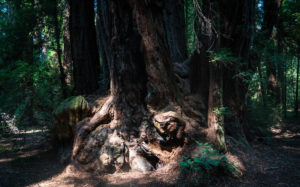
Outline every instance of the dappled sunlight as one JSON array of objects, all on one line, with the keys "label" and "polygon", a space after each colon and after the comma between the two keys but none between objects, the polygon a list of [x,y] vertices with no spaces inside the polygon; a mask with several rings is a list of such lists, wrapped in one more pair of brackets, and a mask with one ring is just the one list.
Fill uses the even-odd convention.
[{"label": "dappled sunlight", "polygon": [[93,187],[178,186],[182,187],[197,186],[256,186],[300,186],[300,96],[299,92],[300,76],[300,1],[290,0],[112,0],[0,0],[0,187],[28,186],[37,187]]},{"label": "dappled sunlight", "polygon": [[246,171],[246,168],[243,162],[239,157],[239,156],[233,154],[229,152],[225,154],[227,159],[228,159],[229,163],[232,163],[237,170],[238,170],[241,175]]}]

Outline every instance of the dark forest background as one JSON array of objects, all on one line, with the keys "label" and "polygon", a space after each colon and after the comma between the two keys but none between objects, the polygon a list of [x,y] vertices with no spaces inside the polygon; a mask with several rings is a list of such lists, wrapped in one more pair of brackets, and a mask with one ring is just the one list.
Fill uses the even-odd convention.
[{"label": "dark forest background", "polygon": [[[105,32],[102,26],[110,17],[107,12],[101,10],[100,4],[106,2],[101,0],[87,4],[80,10],[75,10],[73,17],[70,17],[70,7],[66,1],[35,0],[15,0],[11,1],[1,0],[0,7],[0,107],[1,112],[16,116],[18,126],[37,125],[51,126],[53,122],[52,112],[62,100],[72,95],[97,93],[102,94],[108,93],[109,84],[108,53],[109,49],[107,40],[109,33]],[[299,35],[300,3],[295,0],[276,1],[268,0],[260,0],[255,2],[255,6],[252,11],[256,12],[251,19],[254,23],[250,28],[254,33],[248,32],[251,37],[249,54],[247,56],[251,62],[251,67],[241,69],[233,75],[232,79],[238,77],[247,84],[245,104],[247,117],[251,122],[253,128],[262,128],[266,125],[272,125],[285,117],[297,114],[299,99]],[[180,12],[177,17],[171,18],[166,16],[165,24],[171,38],[169,45],[179,45],[182,51],[170,53],[173,61],[182,61],[194,55],[200,30],[201,12],[202,1],[196,2],[200,7],[195,6],[195,1],[185,0],[180,7],[174,7]],[[219,51],[210,50],[214,60],[219,60],[229,64],[240,60],[233,54],[231,47],[221,46]],[[185,38],[172,36],[172,26],[184,33]],[[177,11],[171,5],[167,11]],[[238,62],[242,65],[244,59]],[[74,39],[69,39],[72,34]],[[80,37],[78,32],[84,35]],[[197,90],[195,85],[192,89]]]},{"label": "dark forest background", "polygon": [[[117,135],[125,145],[122,151],[131,150],[130,146],[143,147],[141,143],[152,145],[159,145],[160,149],[167,150],[186,145],[193,139],[210,142],[217,150],[227,152],[226,138],[230,136],[245,146],[257,137],[268,137],[271,133],[271,127],[280,127],[284,119],[297,117],[299,112],[300,20],[300,0],[222,0],[218,1],[202,0],[94,0],[0,0],[0,133],[4,134],[15,129],[22,129],[32,127],[44,127],[51,130],[64,145],[74,141],[72,156],[73,160],[79,163],[91,163],[98,158],[91,150],[107,146],[90,143],[96,135],[108,137]],[[146,152],[152,155],[152,161],[146,162],[145,170],[156,168],[157,163],[166,163],[161,153],[156,155],[150,147]],[[101,163],[96,170],[103,170]],[[120,168],[127,161],[121,161]],[[115,162],[114,169],[119,169]]]}]

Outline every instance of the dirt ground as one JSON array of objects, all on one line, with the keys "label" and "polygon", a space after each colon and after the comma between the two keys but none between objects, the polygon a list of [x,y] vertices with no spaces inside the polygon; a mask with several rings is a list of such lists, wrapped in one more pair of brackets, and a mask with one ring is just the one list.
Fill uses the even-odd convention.
[{"label": "dirt ground", "polygon": [[[40,129],[32,129],[23,131],[19,134],[6,137],[0,136],[0,187],[27,186],[42,187],[49,186],[53,187],[68,186],[88,187],[89,186],[131,186],[198,186],[190,182],[180,174],[179,166],[171,169],[166,167],[150,173],[141,173],[132,171],[124,173],[117,173],[106,175],[94,175],[87,173],[78,171],[75,167],[63,162],[59,157],[61,150],[51,148],[51,139],[46,130]],[[232,139],[228,139],[229,145],[229,151],[226,155],[230,161],[234,161],[239,167],[243,174],[238,177],[216,177],[203,181],[201,186],[275,186],[300,187],[300,121],[295,119],[291,119],[284,122],[281,128],[271,130],[274,132],[273,136],[265,138],[258,138],[251,143],[251,147],[246,147],[241,145]],[[173,163],[169,166],[177,165],[177,163]]]}]

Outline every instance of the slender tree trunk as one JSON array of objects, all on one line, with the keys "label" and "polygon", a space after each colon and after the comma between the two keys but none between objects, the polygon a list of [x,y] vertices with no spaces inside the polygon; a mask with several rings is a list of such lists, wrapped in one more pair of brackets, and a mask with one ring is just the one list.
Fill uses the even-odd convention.
[{"label": "slender tree trunk", "polygon": [[109,89],[110,72],[109,70],[110,58],[111,40],[110,42],[111,34],[111,28],[109,24],[112,22],[110,21],[111,17],[109,10],[108,12],[109,0],[97,0],[97,9],[96,26],[97,36],[98,46],[100,50],[100,54],[102,62],[101,65],[101,69],[103,77],[102,83],[103,90],[105,91]]},{"label": "slender tree trunk", "polygon": [[262,72],[261,68],[261,64],[259,61],[258,68],[258,73],[260,81],[259,84],[260,82],[260,88],[262,100],[263,105],[266,106],[266,93],[265,84],[264,84]]},{"label": "slender tree trunk", "polygon": [[94,20],[94,2],[92,1],[73,0],[69,0],[70,6],[70,27],[71,41],[72,53],[73,65],[74,89],[75,93],[80,94],[90,94],[94,92],[98,89],[99,85],[98,83],[100,75],[100,65],[97,44],[95,27]]},{"label": "slender tree trunk", "polygon": [[283,45],[283,33],[282,18],[280,17],[278,18],[277,27],[277,35],[278,51],[279,59],[277,65],[277,69],[278,79],[277,77],[278,84],[279,100],[277,103],[280,103],[282,107],[283,111],[282,112],[284,119],[286,116],[286,106],[285,99],[286,95],[285,82],[285,63],[283,53],[284,52]]},{"label": "slender tree trunk", "polygon": [[64,11],[64,28],[63,43],[64,47],[63,54],[63,59],[64,57],[63,63],[64,71],[66,76],[65,77],[65,81],[68,86],[71,86],[71,82],[72,76],[71,77],[72,67],[72,55],[71,50],[70,31],[70,4],[65,0],[64,6],[65,4]]},{"label": "slender tree trunk", "polygon": [[[266,59],[266,66],[267,72],[266,70],[268,82],[267,84],[268,94],[271,98],[272,99],[276,99],[274,100],[276,104],[280,104],[280,100],[281,96],[280,91],[280,75],[275,71],[278,70],[280,67],[279,68],[280,64],[276,61],[270,59],[273,59],[269,56],[267,56]],[[275,49],[267,49],[269,54],[273,55],[274,57],[275,53]]]},{"label": "slender tree trunk", "polygon": [[222,102],[223,93],[222,95],[223,79],[222,70],[220,62],[214,62],[216,63],[211,63],[209,68],[210,76],[209,92],[208,109],[208,140],[209,140],[215,145],[216,145],[219,150],[225,151],[226,149],[225,136],[224,129],[223,106],[223,100]]},{"label": "slender tree trunk", "polygon": [[286,60],[283,67],[284,68],[283,71],[283,79],[284,77],[283,84],[283,91],[282,89],[283,95],[282,93],[283,101],[283,110],[284,118],[287,118],[287,73]]},{"label": "slender tree trunk", "polygon": [[40,21],[38,15],[40,13],[39,4],[35,4],[34,0],[29,0],[30,4],[25,7],[29,9],[36,14],[31,15],[27,15],[26,19],[31,19],[32,21],[29,26],[26,27],[26,30],[23,31],[22,36],[24,39],[24,45],[25,53],[23,53],[23,60],[28,63],[29,70],[28,71],[25,78],[25,110],[21,117],[22,122],[26,124],[26,127],[36,125],[37,123],[34,116],[35,101],[34,98],[35,93],[34,80],[34,75],[36,63],[39,57],[34,54],[40,54],[42,44],[41,39],[41,28]]},{"label": "slender tree trunk", "polygon": [[283,82],[282,95],[283,109],[283,113],[285,119],[287,116],[287,105],[286,101],[287,95],[287,63],[286,65],[287,61],[285,59],[285,62],[283,64]]},{"label": "slender tree trunk", "polygon": [[[226,149],[225,137],[224,128],[224,120],[222,111],[223,105],[223,92],[222,94],[223,84],[222,61],[212,62],[214,57],[209,54],[208,50],[213,50],[217,52],[220,50],[220,41],[217,37],[216,30],[219,32],[220,25],[220,21],[219,17],[215,18],[214,12],[219,12],[217,8],[220,8],[209,1],[203,1],[203,9],[200,15],[198,15],[200,19],[200,25],[198,37],[200,41],[197,41],[198,45],[195,53],[201,53],[198,55],[202,56],[202,63],[208,64],[209,72],[209,81],[206,81],[209,83],[208,96],[208,106],[207,121],[208,125],[207,134],[207,139],[213,144],[220,150],[225,151]],[[195,6],[196,12],[201,12],[200,7],[197,3]],[[216,25],[215,29],[213,25]]]},{"label": "slender tree trunk", "polygon": [[296,89],[295,104],[295,115],[298,116],[298,99],[299,85],[299,72],[300,64],[300,60],[298,59],[300,59],[298,56],[297,70],[296,85]]},{"label": "slender tree trunk", "polygon": [[[263,8],[264,12],[264,19],[262,25],[262,34],[264,42],[270,40],[274,25],[278,22],[279,12],[281,5],[281,1],[283,0],[264,0],[264,4]],[[278,104],[280,103],[280,82],[277,81],[278,77],[276,73],[276,62],[272,61],[270,57],[267,56],[266,60],[267,74],[267,78],[268,82],[267,87],[267,91],[271,98],[275,98],[275,103]],[[273,55],[274,53],[274,49],[267,49],[269,54]]]},{"label": "slender tree trunk", "polygon": [[55,0],[54,3],[55,3],[54,12],[53,18],[54,18],[55,36],[56,46],[56,50],[58,61],[60,71],[60,75],[61,87],[63,95],[63,98],[66,98],[67,96],[67,90],[66,77],[63,66],[62,61],[60,41],[60,35],[61,33],[58,21],[58,12],[57,8],[58,4],[57,0]]}]

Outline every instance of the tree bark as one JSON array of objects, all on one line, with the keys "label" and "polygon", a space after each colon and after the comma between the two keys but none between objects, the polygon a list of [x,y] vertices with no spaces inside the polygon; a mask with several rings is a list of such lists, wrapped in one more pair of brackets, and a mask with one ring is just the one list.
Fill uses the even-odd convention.
[{"label": "tree bark", "polygon": [[97,0],[97,9],[96,26],[97,36],[98,46],[100,50],[100,54],[102,62],[101,65],[101,69],[103,77],[102,84],[102,89],[105,91],[109,89],[109,83],[110,77],[109,64],[111,64],[110,59],[110,53],[111,45],[110,41],[111,35],[111,28],[109,24],[111,23],[111,19],[110,21],[111,16],[109,10],[108,12],[109,1],[107,0]]},{"label": "tree bark", "polygon": [[[279,12],[281,5],[282,0],[264,0],[264,4],[263,8],[264,12],[264,17],[262,25],[262,32],[263,40],[270,40],[273,30],[273,28],[278,21],[279,16]],[[277,81],[278,77],[276,73],[276,62],[272,61],[270,57],[267,55],[266,59],[267,77],[268,82],[267,87],[268,94],[272,97],[270,98],[275,98],[275,103],[278,104],[280,103],[280,81]],[[269,54],[270,55],[274,55],[275,51],[272,49],[268,48],[267,50]]]},{"label": "tree bark", "polygon": [[261,68],[261,64],[259,61],[258,66],[258,73],[260,81],[259,80],[260,86],[260,88],[262,100],[263,106],[266,106],[267,103],[265,102],[267,101],[266,97],[266,93],[265,84],[264,84],[262,72]]},{"label": "tree bark", "polygon": [[64,11],[64,29],[63,42],[64,46],[63,53],[63,64],[65,75],[65,81],[68,86],[72,85],[71,84],[72,75],[72,56],[71,49],[70,30],[70,4],[65,0],[64,6],[65,4]]},{"label": "tree bark", "polygon": [[68,97],[67,96],[67,91],[66,76],[64,70],[62,60],[62,58],[61,53],[62,55],[60,40],[60,35],[61,33],[58,20],[58,12],[57,8],[58,4],[57,0],[55,0],[54,3],[54,9],[53,14],[54,22],[55,36],[56,46],[56,50],[58,61],[60,73],[60,78],[61,86],[63,97],[64,98]]},{"label": "tree bark", "polygon": [[298,56],[297,70],[296,85],[296,89],[295,104],[295,115],[298,116],[298,99],[299,85],[299,76],[300,62],[299,57]]},{"label": "tree bark", "polygon": [[282,0],[264,0],[263,3],[263,8],[264,14],[262,26],[262,29],[264,37],[263,38],[267,40],[270,38],[273,30],[274,25],[277,23],[278,15]]},{"label": "tree bark", "polygon": [[[217,36],[217,32],[219,32],[220,26],[220,22],[219,17],[215,18],[214,11],[219,12],[219,7],[215,5],[209,1],[203,1],[202,11],[197,3],[195,6],[196,11],[199,15],[198,16],[200,24],[198,37],[200,41],[197,41],[198,45],[196,49],[196,53],[201,57],[202,68],[203,70],[203,63],[205,63],[209,69],[209,81],[206,81],[209,83],[208,96],[208,101],[207,124],[208,122],[207,137],[208,141],[215,145],[218,149],[222,151],[226,151],[225,135],[224,130],[224,122],[222,110],[223,110],[223,77],[222,68],[223,64],[222,60],[218,61],[214,61],[214,58],[210,50],[217,52],[220,50],[220,41]],[[202,89],[206,89],[204,86]]]},{"label": "tree bark", "polygon": [[96,91],[99,87],[98,83],[100,75],[100,66],[98,50],[97,45],[96,34],[94,22],[94,1],[69,0],[70,6],[70,25],[71,43],[73,64],[74,92],[78,94],[90,94]]},{"label": "tree bark", "polygon": [[128,167],[140,171],[147,171],[156,169],[162,165],[167,165],[172,157],[171,153],[174,149],[178,150],[183,145],[186,138],[186,133],[192,132],[199,135],[200,124],[187,116],[186,108],[181,107],[183,97],[175,81],[167,37],[163,21],[163,6],[159,2],[134,0],[124,1],[112,0],[106,2],[110,17],[108,26],[110,31],[109,39],[111,46],[109,55],[110,79],[110,85],[111,93],[99,112],[77,124],[77,128],[72,155],[74,163],[86,170],[93,170],[97,172],[111,172]]},{"label": "tree bark", "polygon": [[208,110],[208,140],[215,145],[218,149],[222,151],[226,151],[225,134],[224,130],[223,103],[222,96],[223,98],[222,89],[223,85],[223,81],[222,68],[220,62],[214,62],[216,63],[211,63],[209,67],[210,77],[209,91]]},{"label": "tree bark", "polygon": [[164,25],[166,30],[169,46],[170,51],[171,59],[174,62],[184,62],[187,58],[188,57],[187,53],[187,49],[185,31],[184,5],[184,0],[165,0],[164,3],[164,12],[163,10]]},{"label": "tree bark", "polygon": [[246,0],[241,2],[237,0],[225,1],[226,0],[219,2],[220,12],[220,20],[221,24],[220,33],[220,43],[221,48],[225,48],[230,49],[232,56],[236,58],[236,61],[229,64],[224,68],[223,91],[223,96],[224,106],[230,107],[231,115],[225,115],[224,122],[226,133],[245,143],[247,143],[244,132],[246,126],[245,113],[245,98],[248,85],[243,79],[248,78],[239,75],[240,72],[247,72],[251,67],[249,55],[250,53],[250,46],[253,41],[253,33],[255,0]]}]

